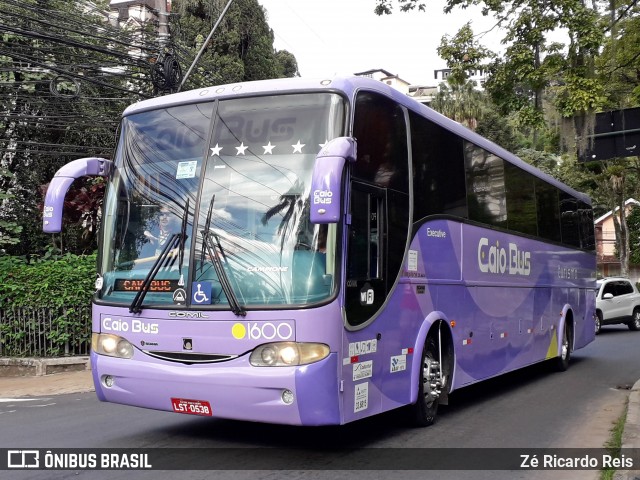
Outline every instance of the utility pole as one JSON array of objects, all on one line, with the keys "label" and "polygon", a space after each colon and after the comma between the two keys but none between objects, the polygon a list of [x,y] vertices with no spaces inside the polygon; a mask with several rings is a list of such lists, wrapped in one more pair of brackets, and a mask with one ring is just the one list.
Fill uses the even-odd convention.
[{"label": "utility pole", "polygon": [[158,12],[159,21],[158,32],[158,42],[160,46],[160,50],[161,52],[169,42],[169,33],[168,18],[171,6],[171,0],[156,0],[156,9]]},{"label": "utility pole", "polygon": [[179,86],[178,90],[179,92],[184,85],[191,72],[200,58],[205,49],[213,36],[213,35],[227,11],[231,4],[233,0],[229,0],[207,38],[204,42],[201,48],[189,69],[185,75],[180,86]]}]

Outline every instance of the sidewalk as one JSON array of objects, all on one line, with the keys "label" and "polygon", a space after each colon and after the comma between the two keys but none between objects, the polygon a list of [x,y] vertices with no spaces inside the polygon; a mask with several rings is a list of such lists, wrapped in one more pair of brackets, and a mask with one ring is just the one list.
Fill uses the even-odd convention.
[{"label": "sidewalk", "polygon": [[0,358],[0,398],[10,398],[44,396],[73,393],[88,392],[94,390],[90,366],[89,357],[65,357],[48,359],[30,358],[19,359],[15,358]]},{"label": "sidewalk", "polygon": [[77,371],[57,373],[40,376],[26,376],[16,377],[0,376],[0,398],[9,398],[43,396],[87,392],[94,390],[92,376],[90,370]]}]

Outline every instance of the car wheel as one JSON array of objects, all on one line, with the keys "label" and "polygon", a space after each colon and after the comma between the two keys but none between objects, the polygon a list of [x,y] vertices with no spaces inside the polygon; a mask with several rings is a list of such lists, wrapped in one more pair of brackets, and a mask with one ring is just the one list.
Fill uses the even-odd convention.
[{"label": "car wheel", "polygon": [[635,308],[633,312],[632,319],[628,324],[629,329],[633,331],[637,331],[640,330],[640,308]]},{"label": "car wheel", "polygon": [[595,334],[597,335],[599,334],[601,330],[602,320],[602,313],[598,311],[597,313],[596,311],[595,326]]}]

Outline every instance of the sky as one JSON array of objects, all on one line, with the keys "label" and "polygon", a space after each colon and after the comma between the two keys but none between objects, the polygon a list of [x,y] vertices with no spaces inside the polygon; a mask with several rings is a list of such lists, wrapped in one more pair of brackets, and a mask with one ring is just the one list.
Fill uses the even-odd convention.
[{"label": "sky", "polygon": [[[346,75],[373,69],[383,69],[412,84],[435,85],[434,70],[446,68],[446,63],[437,55],[437,48],[443,35],[454,36],[465,23],[472,20],[472,29],[476,35],[491,29],[494,20],[482,16],[478,8],[458,9],[449,14],[443,13],[444,0],[426,0],[430,7],[428,12],[413,11],[408,13],[401,12],[396,8],[392,15],[377,16],[374,12],[376,0],[257,0],[267,10],[267,20],[275,35],[274,46],[277,50],[286,50],[295,55],[301,76],[326,78],[336,75]],[[500,33],[495,30],[478,39],[482,44],[495,51],[499,50]]]}]

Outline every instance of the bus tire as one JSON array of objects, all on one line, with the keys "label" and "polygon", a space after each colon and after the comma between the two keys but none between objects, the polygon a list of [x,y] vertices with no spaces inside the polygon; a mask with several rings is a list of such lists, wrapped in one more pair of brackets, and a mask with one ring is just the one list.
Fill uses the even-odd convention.
[{"label": "bus tire", "polygon": [[570,359],[571,355],[571,333],[566,320],[563,329],[562,340],[558,357],[555,360],[555,369],[560,372],[565,371],[569,368]]},{"label": "bus tire", "polygon": [[419,427],[425,427],[431,425],[435,422],[439,401],[440,392],[443,386],[439,385],[434,386],[434,379],[440,375],[440,366],[438,360],[439,356],[437,340],[434,336],[428,336],[423,349],[421,360],[421,369],[418,381],[418,397],[415,404],[411,405],[412,409],[413,423]]}]

